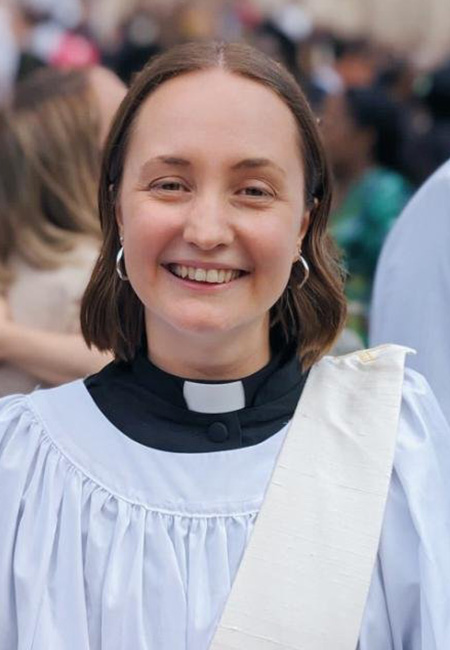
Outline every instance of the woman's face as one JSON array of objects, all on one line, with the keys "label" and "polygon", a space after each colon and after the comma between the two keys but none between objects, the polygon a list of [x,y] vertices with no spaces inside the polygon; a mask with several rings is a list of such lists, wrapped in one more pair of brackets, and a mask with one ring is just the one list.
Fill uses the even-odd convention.
[{"label": "woman's face", "polygon": [[285,288],[297,250],[308,224],[304,201],[304,180],[296,123],[289,109],[277,95],[259,83],[219,70],[188,73],[165,83],[144,102],[135,123],[127,151],[117,213],[119,226],[124,242],[126,272],[135,291],[145,307],[147,333],[151,336],[168,330],[185,335],[251,332],[251,328],[269,327],[268,313]]}]

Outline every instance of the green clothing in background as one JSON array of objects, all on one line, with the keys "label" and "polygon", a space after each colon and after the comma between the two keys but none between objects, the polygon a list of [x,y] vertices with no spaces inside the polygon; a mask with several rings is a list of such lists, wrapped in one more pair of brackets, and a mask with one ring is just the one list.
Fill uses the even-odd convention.
[{"label": "green clothing in background", "polygon": [[334,212],[331,218],[331,232],[344,254],[344,263],[349,274],[345,290],[349,301],[349,326],[361,337],[363,342],[367,343],[367,319],[376,264],[385,238],[394,221],[399,215],[414,190],[407,181],[399,174],[384,168],[376,167],[369,170],[356,182],[352,185],[339,209]]}]

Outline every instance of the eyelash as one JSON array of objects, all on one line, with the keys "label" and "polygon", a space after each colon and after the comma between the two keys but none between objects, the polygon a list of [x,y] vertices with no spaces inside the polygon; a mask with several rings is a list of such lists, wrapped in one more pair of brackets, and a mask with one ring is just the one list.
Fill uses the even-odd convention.
[{"label": "eyelash", "polygon": [[[151,191],[152,189],[170,192],[177,192],[181,190],[185,191],[189,191],[189,188],[180,181],[170,180],[165,180],[161,181],[157,181],[151,184],[149,188]],[[168,186],[172,186],[172,189],[168,189],[167,185]],[[173,185],[177,187],[177,189],[174,189]]]},{"label": "eyelash", "polygon": [[[251,192],[250,194],[244,194],[244,196],[252,198],[269,198],[274,196],[273,193],[263,188],[256,186],[249,186],[238,191],[244,193],[248,191],[252,191]],[[254,194],[255,190],[259,194]]]},{"label": "eyelash", "polygon": [[[180,181],[172,180],[163,180],[159,181],[156,181],[149,186],[149,191],[154,190],[172,194],[183,192],[190,192],[190,189],[187,185]],[[273,191],[265,188],[253,185],[250,185],[237,190],[237,194],[246,198],[254,199],[258,200],[274,198],[275,194]]]}]

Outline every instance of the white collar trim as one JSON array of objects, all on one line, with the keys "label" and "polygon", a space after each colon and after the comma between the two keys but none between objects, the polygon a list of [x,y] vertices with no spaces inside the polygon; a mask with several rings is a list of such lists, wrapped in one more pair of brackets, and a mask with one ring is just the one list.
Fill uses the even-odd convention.
[{"label": "white collar trim", "polygon": [[189,410],[207,414],[220,413],[225,413],[238,410],[245,408],[245,395],[243,382],[239,381],[220,384],[197,383],[185,380],[183,388],[183,393],[187,406]]}]

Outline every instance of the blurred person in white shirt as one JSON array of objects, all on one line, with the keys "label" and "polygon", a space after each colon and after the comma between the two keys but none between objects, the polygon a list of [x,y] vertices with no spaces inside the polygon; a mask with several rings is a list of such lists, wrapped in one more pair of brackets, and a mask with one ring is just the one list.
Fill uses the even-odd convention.
[{"label": "blurred person in white shirt", "polygon": [[432,175],[411,200],[394,226],[385,244],[378,265],[374,289],[370,323],[370,345],[385,343],[399,343],[414,348],[418,354],[408,356],[408,364],[426,377],[439,401],[443,411],[450,422],[450,190],[450,160]]}]

